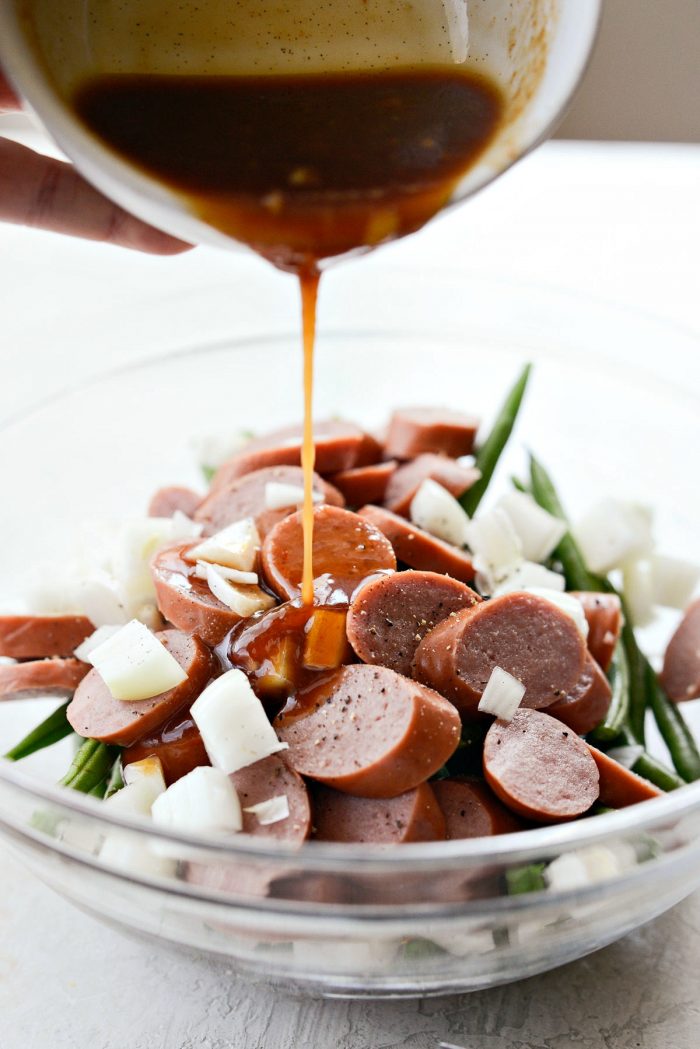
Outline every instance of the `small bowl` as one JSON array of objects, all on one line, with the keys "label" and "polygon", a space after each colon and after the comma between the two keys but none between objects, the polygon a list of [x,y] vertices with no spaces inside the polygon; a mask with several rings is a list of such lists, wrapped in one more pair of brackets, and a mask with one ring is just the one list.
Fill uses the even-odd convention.
[{"label": "small bowl", "polygon": [[[700,885],[700,784],[616,813],[495,838],[404,846],[393,850],[310,842],[297,851],[242,836],[227,840],[174,835],[109,813],[96,801],[52,786],[70,756],[68,741],[20,766],[0,761],[0,831],[33,872],[81,907],[113,925],[226,959],[238,972],[314,994],[375,997],[436,994],[488,987],[544,971],[598,949],[664,911]],[[690,557],[696,549],[700,498],[686,476],[687,450],[697,439],[697,342],[680,328],[580,297],[539,288],[465,280],[452,273],[377,272],[349,267],[347,276],[329,278],[318,351],[317,416],[341,414],[378,428],[394,404],[433,403],[478,412],[488,421],[524,360],[533,360],[536,370],[517,432],[494,483],[494,494],[506,489],[509,473],[524,469],[526,444],[548,464],[573,514],[602,493],[614,492],[656,504],[659,548]],[[301,411],[299,334],[262,331],[112,372],[52,399],[0,431],[0,479],[11,498],[1,506],[3,599],[21,596],[31,563],[69,556],[84,521],[142,514],[150,492],[165,483],[201,484],[191,446],[192,437],[223,428],[261,430],[297,419]],[[0,704],[0,748],[4,750],[48,709],[47,701]],[[265,319],[265,305],[253,286],[244,310]],[[544,888],[538,873],[557,860],[557,889]],[[693,703],[684,708],[700,724]]]}]

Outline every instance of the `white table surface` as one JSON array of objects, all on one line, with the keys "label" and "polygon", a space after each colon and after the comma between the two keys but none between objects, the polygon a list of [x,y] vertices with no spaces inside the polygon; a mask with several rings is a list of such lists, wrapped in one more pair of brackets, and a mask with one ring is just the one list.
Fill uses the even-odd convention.
[{"label": "white table surface", "polygon": [[[293,1049],[432,1049],[441,1038],[474,1049],[696,1049],[700,1041],[700,900],[699,894],[633,936],[583,961],[511,987],[461,997],[400,1003],[343,1003],[293,999],[240,982],[228,968],[134,942],[80,914],[28,875],[4,854],[0,863],[0,1046],[4,1049],[224,1049]],[[541,283],[623,303],[699,332],[697,248],[700,236],[700,147],[550,143],[474,201],[409,240],[354,265],[375,268],[378,294],[385,268],[458,267],[465,274]],[[66,386],[115,365],[238,333],[247,322],[246,300],[267,291],[270,326],[290,328],[298,306],[293,282],[252,258],[203,250],[165,261],[17,228],[0,228],[0,423]],[[329,277],[340,290],[352,268]]]}]

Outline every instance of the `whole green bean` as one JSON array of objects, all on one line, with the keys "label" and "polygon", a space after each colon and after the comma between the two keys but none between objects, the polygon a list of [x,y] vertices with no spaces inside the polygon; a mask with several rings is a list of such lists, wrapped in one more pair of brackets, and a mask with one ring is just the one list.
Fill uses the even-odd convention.
[{"label": "whole green bean", "polygon": [[[632,767],[632,771],[651,782],[664,792],[670,792],[685,785],[685,781],[675,772],[671,770],[665,765],[644,751],[637,760]],[[615,746],[632,746],[639,744],[626,725]]]},{"label": "whole green bean", "polygon": [[481,472],[481,478],[461,498],[461,504],[469,516],[473,516],[490,482],[502,453],[512,433],[523,399],[531,371],[532,365],[527,363],[507,396],[488,436],[478,449],[475,456],[475,465]]},{"label": "whole green bean", "polygon": [[694,738],[677,705],[669,700],[661,686],[656,673],[646,659],[644,664],[648,701],[657,725],[667,747],[675,768],[679,775],[688,783],[700,779],[700,754]]},{"label": "whole green bean", "polygon": [[608,675],[611,687],[612,696],[608,711],[603,721],[587,737],[594,743],[603,742],[611,742],[617,739],[625,724],[629,710],[629,671],[626,653],[623,643],[620,639],[616,645]]},{"label": "whole green bean", "polygon": [[84,741],[75,756],[68,772],[64,778],[60,781],[60,785],[88,794],[101,783],[107,780],[118,754],[118,749],[90,739]]},{"label": "whole green bean", "polygon": [[621,634],[621,638],[627,660],[629,673],[629,708],[627,722],[635,741],[644,746],[646,741],[645,722],[648,699],[648,691],[645,667],[646,660],[638,645],[631,622],[631,618],[623,598],[622,602],[624,618],[624,623]]},{"label": "whole green bean", "polygon": [[64,703],[55,710],[41,723],[3,756],[10,761],[18,761],[32,754],[48,747],[70,735],[73,730],[66,717],[68,703]]},{"label": "whole green bean", "polygon": [[[560,562],[567,582],[567,589],[595,591],[599,589],[600,579],[588,570],[581,552],[571,533],[567,531],[553,553],[553,558]],[[548,473],[534,456],[530,454],[530,486],[533,497],[541,507],[568,524],[568,520],[555,488]]]}]

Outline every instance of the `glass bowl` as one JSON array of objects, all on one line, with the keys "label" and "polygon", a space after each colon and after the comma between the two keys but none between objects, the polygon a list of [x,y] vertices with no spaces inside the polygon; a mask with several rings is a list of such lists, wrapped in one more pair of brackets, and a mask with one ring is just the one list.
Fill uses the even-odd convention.
[{"label": "glass bowl", "polygon": [[[227,959],[237,972],[315,994],[351,996],[427,995],[484,988],[544,971],[598,949],[659,914],[700,886],[700,783],[632,808],[568,824],[493,838],[402,846],[394,850],[313,843],[296,850],[241,837],[226,841],[170,834],[106,812],[97,801],[52,786],[69,761],[69,740],[19,766],[0,761],[0,833],[36,875],[101,920],[156,939]],[[496,493],[524,463],[524,446],[532,447],[549,466],[572,513],[609,491],[656,504],[660,549],[691,557],[696,547],[700,497],[686,479],[687,450],[696,440],[700,384],[696,340],[679,328],[576,295],[462,278],[451,272],[392,271],[367,265],[329,275],[322,303],[316,410],[318,417],[340,414],[377,428],[396,403],[434,403],[478,412],[488,421],[523,361],[535,361],[535,374],[518,430],[493,485]],[[240,309],[240,337],[111,372],[55,397],[0,431],[0,480],[11,497],[0,506],[2,598],[6,604],[20,598],[34,562],[65,558],[74,551],[76,529],[87,521],[139,515],[153,489],[168,483],[200,484],[191,438],[213,431],[261,430],[298,419],[301,405],[299,333],[265,329],[266,299],[253,285]],[[0,703],[0,747],[2,752],[51,707],[48,700]],[[557,889],[542,887],[541,865],[558,863]],[[694,703],[685,705],[691,719],[700,724]]]}]

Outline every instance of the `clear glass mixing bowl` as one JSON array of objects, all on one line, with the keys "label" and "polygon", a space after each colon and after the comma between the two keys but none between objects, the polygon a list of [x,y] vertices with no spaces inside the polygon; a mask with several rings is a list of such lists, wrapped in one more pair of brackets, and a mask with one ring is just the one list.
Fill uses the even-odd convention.
[{"label": "clear glass mixing bowl", "polygon": [[[19,767],[0,761],[0,833],[33,872],[82,908],[117,926],[228,959],[237,971],[318,994],[388,996],[433,994],[486,987],[543,971],[595,950],[659,914],[700,885],[700,783],[644,805],[578,822],[496,838],[405,846],[392,851],[309,842],[297,852],[243,837],[227,841],[176,836],[105,813],[99,802],[51,786],[67,762],[67,742]],[[687,455],[697,438],[699,376],[696,340],[678,328],[573,295],[461,279],[450,273],[393,272],[378,280],[369,267],[348,268],[347,276],[329,279],[318,353],[317,415],[342,414],[377,427],[396,403],[437,403],[479,412],[487,421],[523,360],[534,360],[537,369],[521,421],[495,487],[523,465],[525,444],[548,463],[573,513],[599,494],[610,490],[655,503],[660,548],[691,557],[697,547],[700,495],[687,479]],[[7,497],[0,508],[2,598],[21,593],[33,562],[67,557],[81,522],[141,513],[150,492],[164,482],[200,483],[191,447],[191,436],[222,429],[262,429],[298,418],[301,407],[298,333],[265,332],[265,303],[253,283],[241,308],[240,337],[112,372],[52,399],[0,431],[0,480]],[[522,868],[573,853],[576,876],[570,887],[512,893]],[[0,749],[11,743],[47,710],[48,701],[0,703]],[[105,838],[115,846],[98,856]]]}]

